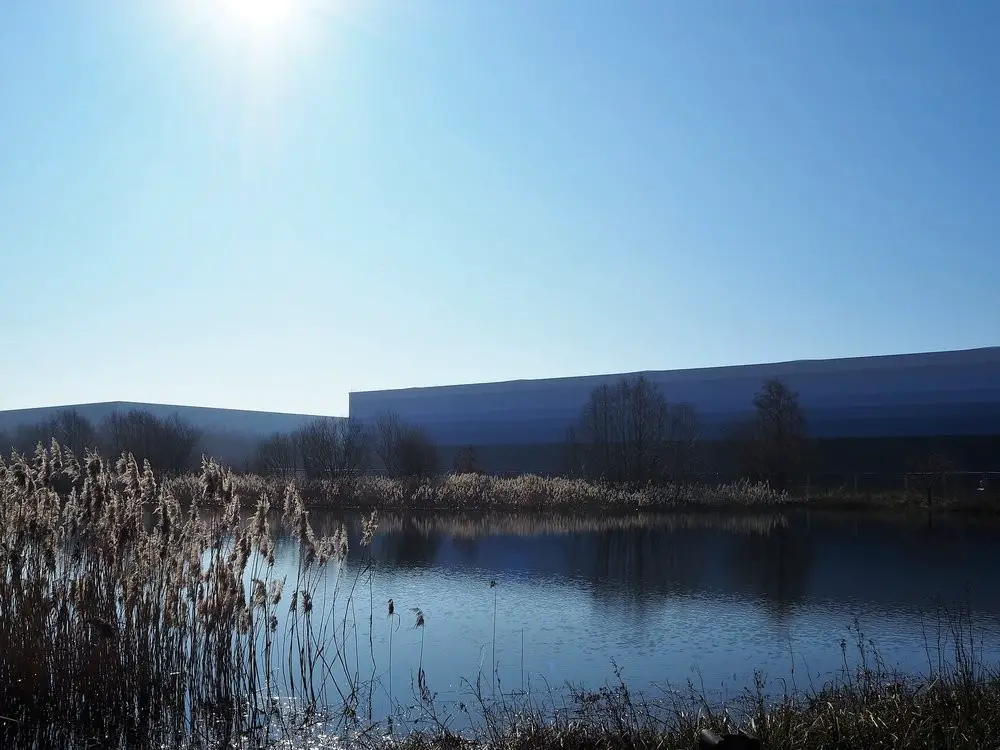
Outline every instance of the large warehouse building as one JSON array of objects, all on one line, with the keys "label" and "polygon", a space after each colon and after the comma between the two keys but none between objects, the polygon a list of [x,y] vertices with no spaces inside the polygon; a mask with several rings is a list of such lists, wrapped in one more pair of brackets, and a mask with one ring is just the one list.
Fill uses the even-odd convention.
[{"label": "large warehouse building", "polygon": [[[350,416],[369,425],[385,412],[395,412],[405,421],[423,426],[440,449],[444,469],[462,447],[476,446],[480,467],[492,472],[559,472],[566,467],[566,430],[577,418],[595,386],[617,383],[622,377],[641,374],[657,385],[672,404],[689,404],[696,409],[703,444],[718,442],[728,426],[753,413],[752,398],[768,378],[781,377],[799,394],[815,444],[815,472],[903,471],[931,439],[943,446],[960,467],[976,471],[1000,471],[1000,346],[973,350],[548,379],[350,393]],[[294,432],[316,416],[118,402],[0,412],[0,432],[12,437],[19,427],[39,424],[54,417],[61,409],[72,408],[96,426],[111,413],[143,408],[160,418],[180,417],[202,432],[197,452],[205,452],[238,467],[252,457],[259,442],[273,434]]]},{"label": "large warehouse building", "polygon": [[[838,449],[829,469],[847,468],[833,465],[851,463],[851,470],[860,470],[867,457],[884,465],[885,455],[876,458],[874,446],[894,442],[897,446],[923,437],[957,438],[966,452],[973,443],[982,447],[985,439],[1000,435],[1000,346],[972,350],[779,363],[639,373],[657,385],[670,402],[692,404],[699,416],[702,436],[707,440],[720,439],[726,426],[752,413],[752,399],[765,380],[779,376],[798,393],[807,415],[811,436],[832,445],[849,441],[855,446],[853,457]],[[446,453],[465,445],[476,445],[484,467],[492,471],[557,471],[568,426],[576,419],[594,387],[614,383],[626,375],[609,375],[350,393],[350,416],[369,423],[388,410],[423,426]]]}]

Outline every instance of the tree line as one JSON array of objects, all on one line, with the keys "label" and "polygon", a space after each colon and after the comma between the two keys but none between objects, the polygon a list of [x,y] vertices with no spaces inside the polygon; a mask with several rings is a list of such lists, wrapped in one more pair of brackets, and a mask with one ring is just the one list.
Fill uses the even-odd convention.
[{"label": "tree line", "polygon": [[[445,469],[439,449],[425,428],[406,421],[393,411],[386,411],[367,427],[354,418],[317,418],[292,433],[275,433],[259,443],[251,466],[259,474],[287,478],[298,474],[313,479],[338,479],[374,471],[396,478],[427,478]],[[450,469],[457,473],[482,473],[475,446],[466,446],[456,453]]]},{"label": "tree line", "polygon": [[438,450],[424,428],[405,422],[395,412],[387,412],[379,417],[374,424],[367,428],[354,418],[317,418],[292,433],[275,433],[258,445],[253,465],[254,471],[266,475],[286,477],[299,474],[312,479],[336,479],[356,475],[374,469],[394,477],[428,477],[440,470]]},{"label": "tree line", "polygon": [[144,409],[112,412],[96,426],[73,407],[59,411],[49,419],[18,427],[11,435],[0,434],[0,450],[13,450],[26,455],[32,455],[39,443],[47,447],[53,439],[82,459],[88,450],[111,456],[132,453],[140,463],[146,459],[158,471],[173,474],[183,473],[193,468],[197,457],[195,451],[203,433],[176,415],[166,418],[161,418]]},{"label": "tree line", "polygon": [[[702,474],[703,463],[709,460],[701,446],[701,427],[694,407],[686,403],[671,404],[659,388],[644,376],[622,378],[614,385],[605,384],[594,389],[575,423],[568,429],[567,440],[569,471],[589,479],[635,484],[664,483],[685,484]],[[724,444],[736,469],[744,477],[768,482],[775,488],[785,489],[802,465],[808,438],[807,421],[797,395],[782,379],[767,380],[753,398],[752,416],[729,426]]]},{"label": "tree line", "polygon": [[[590,479],[624,483],[689,483],[702,474],[706,460],[698,414],[690,404],[670,403],[658,387],[642,375],[595,387],[567,434],[567,472]],[[258,443],[248,468],[263,475],[333,480],[374,470],[392,477],[428,477],[443,470],[440,451],[425,428],[388,411],[367,426],[353,418],[316,418],[292,433],[276,432]],[[39,442],[47,445],[53,438],[79,456],[92,449],[111,456],[130,451],[139,461],[147,459],[160,471],[177,474],[193,468],[201,432],[178,416],[162,419],[143,409],[114,412],[96,426],[72,408],[60,411],[52,419],[18,429],[12,436],[0,436],[0,444],[30,455]],[[787,488],[804,462],[808,436],[805,416],[796,394],[780,378],[766,381],[753,399],[753,417],[731,426],[724,441],[740,475],[769,482],[776,488]],[[482,472],[475,446],[465,446],[455,456],[450,469],[458,473]]]}]

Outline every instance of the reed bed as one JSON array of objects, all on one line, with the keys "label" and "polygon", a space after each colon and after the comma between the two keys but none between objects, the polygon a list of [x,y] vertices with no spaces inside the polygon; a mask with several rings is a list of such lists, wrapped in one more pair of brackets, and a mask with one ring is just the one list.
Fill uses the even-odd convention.
[{"label": "reed bed", "polygon": [[[317,538],[300,495],[290,485],[280,497],[280,523],[297,538],[299,561],[294,581],[275,577],[270,492],[259,493],[253,514],[240,514],[241,499],[232,473],[207,460],[185,508],[149,467],[125,455],[112,464],[91,453],[81,462],[54,442],[29,459],[18,455],[0,464],[0,746],[7,748],[117,748],[262,746],[278,727],[286,734],[321,712],[357,715],[371,686],[345,658],[348,622],[333,623],[331,598],[341,593],[340,570],[349,550],[343,527]],[[372,517],[361,545],[369,543],[376,523]],[[283,628],[278,628],[278,607],[287,609]],[[341,697],[335,707],[324,701],[333,691]],[[210,517],[200,511],[203,506],[215,509]]]},{"label": "reed bed", "polygon": [[[767,484],[742,481],[720,485],[650,485],[634,487],[569,478],[528,475],[505,477],[475,474],[451,474],[429,479],[398,479],[381,476],[355,476],[333,481],[304,481],[299,484],[301,494],[308,508],[377,509],[391,511],[445,510],[576,511],[589,509],[623,512],[693,508],[755,508],[785,505],[792,501],[788,493],[772,490]],[[281,492],[281,480],[253,475],[233,476],[234,485],[245,502],[254,505],[257,497]],[[184,476],[170,480],[170,493],[182,500],[197,497],[201,487],[196,476]]]}]

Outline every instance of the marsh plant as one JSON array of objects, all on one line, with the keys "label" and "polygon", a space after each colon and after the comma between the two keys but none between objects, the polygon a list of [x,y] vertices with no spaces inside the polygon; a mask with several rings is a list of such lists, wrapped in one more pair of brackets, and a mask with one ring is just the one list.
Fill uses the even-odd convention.
[{"label": "marsh plant", "polygon": [[[233,473],[208,460],[182,505],[169,484],[159,484],[151,466],[125,454],[112,464],[90,452],[81,461],[54,442],[29,458],[18,454],[0,463],[0,743],[5,748],[116,748],[256,746],[279,730],[287,734],[319,714],[356,719],[371,699],[375,675],[361,677],[349,643],[358,654],[355,588],[375,573],[370,553],[349,577],[344,571],[349,542],[342,526],[318,538],[296,485],[260,488],[251,514],[239,512],[243,502]],[[296,538],[298,559],[294,577],[276,575],[274,524]],[[377,523],[374,513],[366,522],[362,548],[370,543]]]},{"label": "marsh plant", "polygon": [[[532,510],[576,512],[582,509],[625,512],[660,510],[782,506],[792,499],[787,493],[773,490],[766,484],[743,480],[723,485],[625,485],[572,478],[525,475],[510,477],[470,473],[406,479],[364,475],[324,481],[316,480],[302,482],[299,486],[305,502],[311,508],[380,509],[394,511],[423,510],[487,510],[520,512]],[[236,475],[233,480],[245,502],[255,504],[258,495],[279,493],[283,480],[255,475]],[[181,499],[198,496],[199,480],[194,475],[170,479],[171,494]]]}]

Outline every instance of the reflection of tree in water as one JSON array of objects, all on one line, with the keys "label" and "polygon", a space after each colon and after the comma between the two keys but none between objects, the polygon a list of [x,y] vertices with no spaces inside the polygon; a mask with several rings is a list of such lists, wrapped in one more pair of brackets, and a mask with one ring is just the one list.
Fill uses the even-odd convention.
[{"label": "reflection of tree in water", "polygon": [[762,598],[765,606],[776,618],[782,619],[789,614],[793,605],[803,600],[809,591],[809,579],[815,560],[813,541],[798,528],[777,528],[769,535],[760,537],[740,536],[730,537],[724,549],[720,548],[718,553],[725,556],[725,573],[727,586],[738,592]]},{"label": "reflection of tree in water", "polygon": [[388,533],[378,534],[373,541],[373,553],[375,558],[392,566],[401,568],[430,567],[435,563],[443,538],[440,533],[430,533],[411,522],[404,521],[399,527]]},{"label": "reflection of tree in water", "polygon": [[642,609],[670,596],[689,593],[704,589],[712,549],[719,547],[720,541],[729,533],[707,529],[684,529],[672,531],[659,529],[611,531],[581,536],[571,549],[571,556],[594,586],[595,596]]},{"label": "reflection of tree in water", "polygon": [[452,545],[465,562],[473,562],[477,559],[479,549],[480,539],[476,537],[458,537],[452,539]]}]

